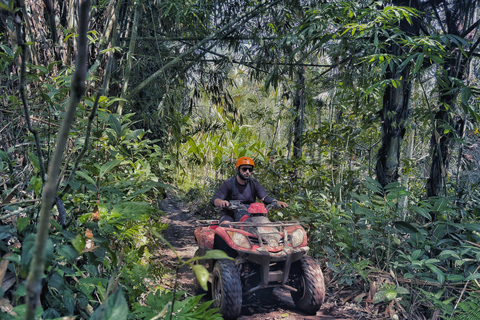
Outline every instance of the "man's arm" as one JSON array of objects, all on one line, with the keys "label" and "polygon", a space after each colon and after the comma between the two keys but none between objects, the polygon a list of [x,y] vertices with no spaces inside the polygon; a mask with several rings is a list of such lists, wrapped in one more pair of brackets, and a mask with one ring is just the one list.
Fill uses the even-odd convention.
[{"label": "man's arm", "polygon": [[282,208],[285,208],[289,206],[288,204],[282,201],[277,201],[279,200],[274,199],[267,195],[261,200],[266,204],[270,204],[276,201],[278,206]]},{"label": "man's arm", "polygon": [[225,200],[228,195],[228,187],[227,182],[231,180],[229,179],[225,181],[224,181],[220,187],[215,193],[210,201],[213,206],[222,207],[227,207],[230,203],[226,200]]},{"label": "man's arm", "polygon": [[229,204],[229,202],[225,200],[219,199],[221,198],[216,198],[214,201],[214,206],[221,207],[227,207]]},{"label": "man's arm", "polygon": [[274,199],[267,195],[267,193],[261,184],[256,181],[255,179],[256,184],[256,188],[257,196],[261,199],[263,203],[267,204],[267,205],[272,203],[275,201],[277,201],[278,206],[282,207],[280,208],[285,208],[289,206],[287,203],[280,201]]}]

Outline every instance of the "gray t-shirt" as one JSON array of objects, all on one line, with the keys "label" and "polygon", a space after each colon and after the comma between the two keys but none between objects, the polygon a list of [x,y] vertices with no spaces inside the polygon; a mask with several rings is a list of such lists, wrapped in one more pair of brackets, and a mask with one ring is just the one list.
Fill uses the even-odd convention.
[{"label": "gray t-shirt", "polygon": [[[257,180],[251,177],[245,185],[242,185],[237,181],[236,176],[226,180],[214,194],[211,200],[211,204],[214,205],[214,200],[218,198],[224,200],[230,201],[231,200],[238,200],[245,204],[250,204],[255,202],[256,198],[263,199],[267,194],[267,193]],[[237,184],[236,185],[236,192],[235,199],[233,199],[233,183]]]}]

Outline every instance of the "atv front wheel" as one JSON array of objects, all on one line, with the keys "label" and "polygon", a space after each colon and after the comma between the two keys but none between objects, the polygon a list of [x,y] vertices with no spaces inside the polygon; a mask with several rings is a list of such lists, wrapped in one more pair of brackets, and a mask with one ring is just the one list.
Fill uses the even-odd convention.
[{"label": "atv front wheel", "polygon": [[292,264],[292,268],[290,274],[290,279],[293,287],[297,289],[297,292],[291,292],[292,299],[297,307],[303,312],[307,314],[314,315],[319,310],[325,299],[325,285],[322,271],[316,260],[309,256],[306,256]]},{"label": "atv front wheel", "polygon": [[233,261],[227,260],[218,260],[215,264],[212,276],[212,297],[214,300],[212,307],[219,308],[219,312],[223,315],[224,319],[237,319],[241,313],[242,299],[242,291],[240,279],[240,275]]}]

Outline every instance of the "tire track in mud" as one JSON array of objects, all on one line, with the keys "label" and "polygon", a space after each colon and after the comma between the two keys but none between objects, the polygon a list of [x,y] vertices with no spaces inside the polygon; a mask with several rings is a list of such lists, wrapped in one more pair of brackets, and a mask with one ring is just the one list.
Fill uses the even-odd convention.
[{"label": "tire track in mud", "polygon": [[[315,316],[302,314],[296,307],[288,291],[281,289],[275,289],[272,294],[264,294],[261,292],[256,292],[248,296],[243,298],[242,312],[238,320],[309,320],[313,319],[328,320],[355,319],[350,316],[341,308],[337,308],[334,302],[329,302],[329,295],[327,290],[326,301],[320,310]],[[175,249],[184,262],[193,257],[197,247],[194,235],[194,231],[198,226],[194,215],[170,198],[166,198],[160,208],[166,213],[162,218],[162,222],[170,225],[163,233],[164,237]],[[176,256],[165,244],[159,249],[160,259],[161,263],[168,269],[173,270],[172,274],[162,279],[161,285],[172,290],[175,282],[175,269],[177,262]],[[188,295],[193,295],[193,281],[194,277],[193,272],[189,266],[181,266],[177,272],[177,291],[182,290],[188,291]]]}]

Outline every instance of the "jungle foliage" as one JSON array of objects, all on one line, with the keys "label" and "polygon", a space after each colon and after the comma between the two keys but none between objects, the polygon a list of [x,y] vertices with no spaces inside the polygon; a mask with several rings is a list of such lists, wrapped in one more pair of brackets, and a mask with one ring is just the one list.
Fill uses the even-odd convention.
[{"label": "jungle foliage", "polygon": [[[0,0],[0,188],[0,271],[2,318],[52,319],[67,316],[90,319],[213,319],[221,317],[199,297],[157,286],[167,270],[156,261],[156,247],[166,245],[160,232],[169,227],[161,223],[160,202],[168,195],[179,194],[205,216],[213,217],[207,200],[224,179],[234,175],[235,159],[247,155],[255,159],[255,176],[274,198],[289,202],[290,207],[273,213],[271,219],[299,219],[307,227],[312,255],[322,263],[330,287],[347,287],[359,292],[355,302],[383,316],[416,319],[436,317],[467,319],[478,311],[480,271],[479,106],[479,4],[477,0],[313,1],[284,0],[262,1],[225,0],[221,1],[37,0]],[[201,270],[195,270],[199,278],[205,277]]]}]

